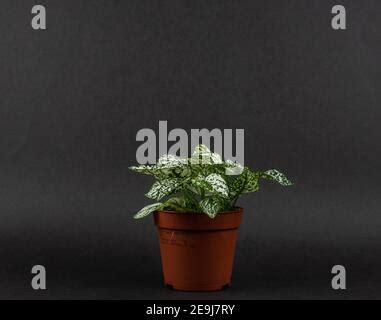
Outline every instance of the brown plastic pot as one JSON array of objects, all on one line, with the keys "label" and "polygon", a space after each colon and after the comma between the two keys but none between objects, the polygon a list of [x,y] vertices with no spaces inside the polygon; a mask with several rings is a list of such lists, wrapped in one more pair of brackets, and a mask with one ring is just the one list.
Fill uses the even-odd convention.
[{"label": "brown plastic pot", "polygon": [[237,208],[232,211],[218,214],[214,219],[210,219],[207,215],[198,213],[179,213],[168,211],[159,211],[154,213],[154,221],[158,228],[162,265],[165,284],[177,290],[190,291],[210,291],[219,290],[230,285],[236,242],[237,230],[242,220],[243,208]]}]

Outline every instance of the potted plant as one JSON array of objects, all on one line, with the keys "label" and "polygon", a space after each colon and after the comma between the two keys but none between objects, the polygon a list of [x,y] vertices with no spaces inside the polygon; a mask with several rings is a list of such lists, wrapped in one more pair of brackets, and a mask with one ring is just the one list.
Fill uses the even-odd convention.
[{"label": "potted plant", "polygon": [[223,161],[219,154],[211,152],[205,145],[198,145],[191,158],[182,158],[172,155],[163,155],[155,165],[142,165],[129,168],[135,171],[153,176],[156,180],[146,196],[157,201],[141,209],[133,218],[140,219],[154,212],[154,220],[159,232],[160,247],[164,279],[165,284],[179,290],[194,291],[205,291],[218,290],[230,284],[234,256],[237,231],[243,217],[243,209],[236,206],[237,199],[243,194],[258,191],[260,178],[276,181],[285,187],[292,184],[282,173],[274,169],[265,171],[255,171],[229,160]]}]

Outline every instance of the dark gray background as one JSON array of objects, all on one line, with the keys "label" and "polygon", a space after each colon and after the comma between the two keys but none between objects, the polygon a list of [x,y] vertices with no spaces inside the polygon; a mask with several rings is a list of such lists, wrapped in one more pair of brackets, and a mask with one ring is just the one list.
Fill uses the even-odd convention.
[{"label": "dark gray background", "polygon": [[[296,0],[284,1],[142,1],[80,0],[18,1],[2,0],[0,15],[0,298],[226,298],[381,298],[380,104],[381,2],[377,0],[313,1]],[[131,216],[148,201],[142,196],[151,183],[151,179],[129,172],[127,167],[135,163],[136,133],[141,128],[157,129],[159,120],[168,120],[169,128],[245,128],[246,164],[258,169],[277,168],[285,172],[296,185],[287,189],[265,182],[259,193],[243,198],[239,204],[245,208],[244,223],[240,229],[232,288],[221,292],[206,294],[172,292],[163,287],[157,237],[151,218],[136,222]],[[42,263],[47,269],[47,292],[35,292],[30,288],[31,267]],[[347,291],[338,292],[331,289],[331,266],[342,263],[348,271]],[[47,5],[47,31],[34,31],[30,26],[32,6],[37,3]],[[334,31],[331,27],[331,9],[334,4],[345,4],[347,11],[348,31]]]}]

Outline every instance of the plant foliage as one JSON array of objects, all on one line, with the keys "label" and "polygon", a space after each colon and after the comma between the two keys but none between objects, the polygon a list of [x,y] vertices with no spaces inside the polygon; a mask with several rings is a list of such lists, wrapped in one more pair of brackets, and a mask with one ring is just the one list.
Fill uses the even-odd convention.
[{"label": "plant foliage", "polygon": [[172,155],[163,155],[155,165],[144,165],[129,167],[134,171],[153,176],[156,180],[146,195],[149,198],[158,202],[144,207],[133,217],[137,219],[142,218],[157,210],[170,210],[178,212],[190,212],[205,213],[212,219],[220,212],[228,211],[234,208],[238,198],[245,193],[255,192],[259,190],[259,182],[261,178],[274,181],[284,186],[288,186],[292,184],[285,175],[275,169],[264,171],[253,171],[249,168],[228,160],[224,162],[219,154],[212,152],[203,144],[197,146],[191,158],[182,158]]}]

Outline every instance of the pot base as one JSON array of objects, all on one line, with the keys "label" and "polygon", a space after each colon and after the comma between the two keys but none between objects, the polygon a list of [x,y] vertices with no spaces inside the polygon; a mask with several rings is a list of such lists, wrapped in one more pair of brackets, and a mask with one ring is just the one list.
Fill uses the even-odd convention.
[{"label": "pot base", "polygon": [[178,285],[165,284],[167,287],[173,290],[180,291],[185,291],[200,292],[219,291],[227,288],[230,287],[230,283],[228,283],[226,284],[221,286],[220,284],[216,285],[198,286],[193,287],[191,286],[186,285],[182,285],[176,284]]}]

